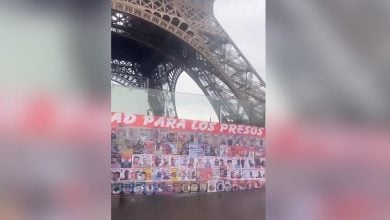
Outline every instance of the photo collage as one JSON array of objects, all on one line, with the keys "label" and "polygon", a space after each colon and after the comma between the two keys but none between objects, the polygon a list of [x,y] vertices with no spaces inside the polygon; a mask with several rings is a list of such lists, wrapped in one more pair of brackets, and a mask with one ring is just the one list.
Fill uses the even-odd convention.
[{"label": "photo collage", "polygon": [[185,193],[230,191],[263,188],[265,185],[265,169],[266,165],[265,152],[265,142],[261,137],[245,135],[231,135],[191,131],[177,131],[161,128],[146,128],[130,126],[119,126],[112,129],[111,137],[112,141],[111,150],[111,182],[113,195],[125,195],[136,194],[143,195]]}]

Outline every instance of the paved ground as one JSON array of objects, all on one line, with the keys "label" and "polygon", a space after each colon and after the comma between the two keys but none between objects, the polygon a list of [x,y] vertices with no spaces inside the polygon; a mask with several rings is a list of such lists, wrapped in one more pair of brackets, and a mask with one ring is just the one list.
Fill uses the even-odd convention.
[{"label": "paved ground", "polygon": [[260,190],[252,190],[231,192],[215,193],[193,194],[166,196],[136,196],[128,197],[112,196],[112,220],[265,220],[265,189]]}]

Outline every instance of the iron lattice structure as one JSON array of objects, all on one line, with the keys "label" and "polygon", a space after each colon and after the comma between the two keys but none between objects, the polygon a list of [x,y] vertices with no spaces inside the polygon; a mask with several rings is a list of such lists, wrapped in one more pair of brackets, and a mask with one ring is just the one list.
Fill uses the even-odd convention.
[{"label": "iron lattice structure", "polygon": [[215,110],[221,117],[224,122],[246,123],[263,126],[265,113],[265,83],[218,22],[213,13],[214,0],[112,0],[111,30],[112,34],[112,81],[123,85],[148,88],[167,91],[168,92],[155,92],[155,90],[149,90],[149,102],[155,115],[164,115],[164,106],[168,109],[167,114],[172,117],[176,117],[175,99],[173,94],[180,74],[184,71],[197,83],[209,100]]}]

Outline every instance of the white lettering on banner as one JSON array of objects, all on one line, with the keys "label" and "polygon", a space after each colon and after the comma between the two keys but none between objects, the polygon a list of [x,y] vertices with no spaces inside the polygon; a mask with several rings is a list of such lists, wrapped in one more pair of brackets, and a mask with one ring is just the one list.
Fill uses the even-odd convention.
[{"label": "white lettering on banner", "polygon": [[208,122],[200,122],[199,125],[199,130],[204,131],[208,129]]},{"label": "white lettering on banner", "polygon": [[185,129],[185,121],[186,120],[183,119],[179,120],[179,121],[176,125],[177,128]]},{"label": "white lettering on banner", "polygon": [[245,126],[245,130],[244,134],[249,134],[250,132],[250,128],[252,127],[248,126]]},{"label": "white lettering on banner", "polygon": [[164,127],[168,128],[175,129],[176,120],[173,118],[167,118],[166,126]]},{"label": "white lettering on banner", "polygon": [[196,123],[197,125],[197,121],[193,121],[191,127],[192,130],[198,130]]},{"label": "white lettering on banner", "polygon": [[135,122],[136,120],[136,116],[132,114],[125,114],[123,121],[123,122],[127,124],[131,124]]},{"label": "white lettering on banner", "polygon": [[114,113],[111,117],[111,122],[121,123],[122,121],[122,114],[120,113]]},{"label": "white lettering on banner", "polygon": [[228,129],[228,125],[226,124],[221,124],[220,129],[221,134],[223,131],[224,131]]},{"label": "white lettering on banner", "polygon": [[227,132],[234,134],[236,134],[237,125],[231,124],[229,126],[229,131]]},{"label": "white lettering on banner", "polygon": [[164,127],[165,122],[165,118],[164,117],[160,117],[154,122],[154,126],[157,127]]},{"label": "white lettering on banner", "polygon": [[257,130],[259,130],[255,127],[252,127],[250,131],[251,136],[252,135],[256,135],[257,134]]},{"label": "white lettering on banner", "polygon": [[215,127],[215,125],[218,123],[212,122],[211,122],[209,126],[208,131],[214,131]]},{"label": "white lettering on banner", "polygon": [[134,126],[147,127],[151,127],[173,129],[187,130],[207,132],[215,132],[236,135],[246,135],[261,136],[265,136],[265,129],[253,126],[246,125],[228,124],[214,122],[198,121],[189,120],[174,118],[167,118],[160,116],[154,116],[138,115],[121,113],[117,113],[113,112],[111,115],[111,121],[113,126],[117,126],[114,124],[125,124]]},{"label": "white lettering on banner", "polygon": [[[222,122],[220,125],[219,131],[220,133],[224,133],[226,132],[231,134],[250,135],[254,135],[259,136],[263,135],[263,131],[264,132],[262,128],[254,127],[246,125],[225,124],[224,124]],[[213,125],[219,124],[217,123],[213,123]],[[213,129],[209,130],[207,131],[213,131],[211,130]]]},{"label": "white lettering on banner", "polygon": [[154,116],[144,116],[144,120],[143,125],[145,125],[145,126],[149,124],[154,122]]},{"label": "white lettering on banner", "polygon": [[243,134],[244,132],[244,126],[242,125],[238,125],[237,133],[239,134]]},{"label": "white lettering on banner", "polygon": [[192,130],[209,131],[214,131],[214,126],[217,124],[212,122],[208,123],[210,122],[199,121],[201,122],[197,121],[193,121],[191,127]]}]

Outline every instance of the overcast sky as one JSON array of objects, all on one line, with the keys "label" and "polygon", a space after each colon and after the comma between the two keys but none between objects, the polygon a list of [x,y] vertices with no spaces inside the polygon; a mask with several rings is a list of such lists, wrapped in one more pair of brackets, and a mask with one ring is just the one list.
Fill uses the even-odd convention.
[{"label": "overcast sky", "polygon": [[[216,17],[225,30],[260,75],[261,77],[265,78],[265,0],[243,0],[239,1],[235,0],[216,0],[214,9]],[[210,116],[213,121],[218,120],[214,111],[206,99],[193,96],[183,96],[176,96],[178,116],[182,118],[195,118],[205,120],[209,120]],[[182,74],[177,82],[176,92],[196,94],[204,94],[195,83],[187,74]],[[196,98],[196,104],[189,105],[189,99],[194,99]],[[198,111],[200,115],[194,116],[196,115]]]}]

